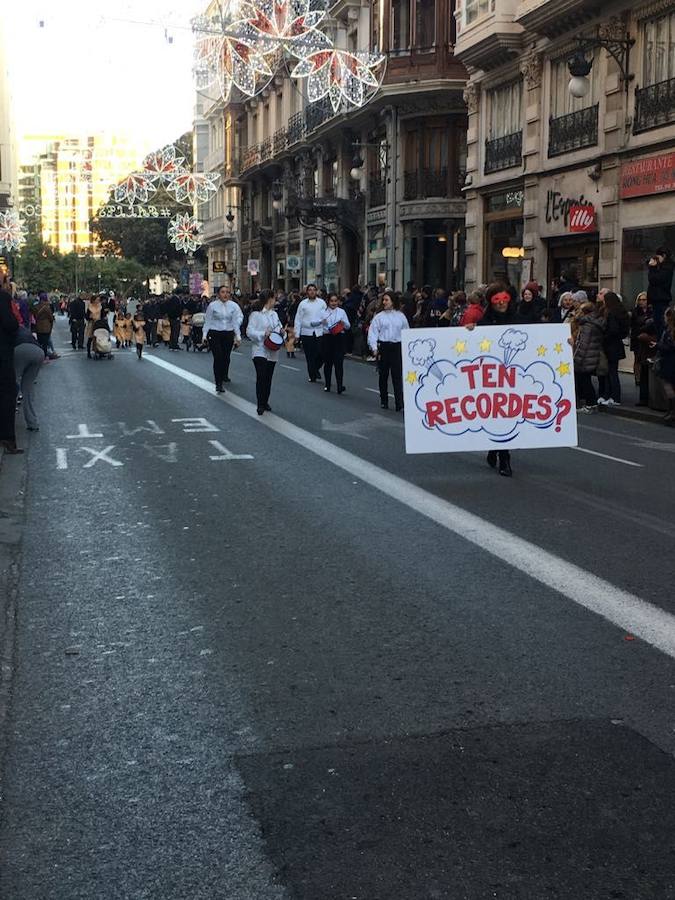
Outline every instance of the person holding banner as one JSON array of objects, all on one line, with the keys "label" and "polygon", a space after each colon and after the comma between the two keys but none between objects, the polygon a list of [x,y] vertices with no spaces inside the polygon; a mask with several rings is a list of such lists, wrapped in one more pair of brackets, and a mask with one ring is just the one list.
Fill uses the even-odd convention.
[{"label": "person holding banner", "polygon": [[253,304],[247,328],[247,336],[252,344],[252,358],[256,373],[257,412],[260,417],[266,411],[271,411],[269,400],[273,375],[279,351],[284,344],[285,337],[280,319],[275,309],[275,298],[272,291],[264,290]]},{"label": "person holding banner", "polygon": [[[481,326],[507,326],[518,322],[516,303],[504,283],[494,282],[488,286],[486,293],[487,307],[483,316],[477,324]],[[510,450],[489,450],[487,456],[487,463],[492,468],[498,467],[499,474],[505,477],[512,477],[511,458]],[[474,330],[475,324],[467,324],[467,330]]]},{"label": "person holding banner", "polygon": [[401,332],[409,327],[407,319],[399,309],[399,301],[391,291],[386,291],[382,297],[382,310],[373,317],[368,332],[368,344],[372,352],[378,358],[379,376],[379,387],[382,409],[388,409],[388,384],[391,373],[396,411],[403,410],[403,388],[401,342]]},{"label": "person holding banner", "polygon": [[323,333],[321,350],[324,363],[325,392],[330,392],[331,386],[332,371],[335,370],[338,395],[346,390],[343,385],[343,366],[346,336],[350,330],[350,324],[348,316],[344,309],[340,306],[340,300],[337,294],[331,293],[328,298],[328,308],[324,314],[323,323]]}]

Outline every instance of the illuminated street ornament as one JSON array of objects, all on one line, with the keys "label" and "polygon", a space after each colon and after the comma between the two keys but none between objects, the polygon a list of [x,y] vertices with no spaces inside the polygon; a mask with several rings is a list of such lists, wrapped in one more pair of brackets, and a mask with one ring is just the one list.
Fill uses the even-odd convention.
[{"label": "illuminated street ornament", "polygon": [[379,87],[379,80],[375,72],[382,67],[383,59],[379,54],[367,53],[357,53],[334,49],[314,53],[299,62],[291,74],[294,78],[307,78],[308,98],[312,103],[329,96],[334,112],[337,112],[343,104],[356,107],[363,106]]},{"label": "illuminated street ornament", "polygon": [[169,145],[158,151],[154,151],[146,156],[144,161],[143,168],[144,174],[150,176],[154,176],[158,179],[165,179],[172,178],[179,173],[185,172],[185,158],[179,155],[179,152],[175,146]]},{"label": "illuminated street ornament", "polygon": [[200,235],[202,225],[200,221],[188,213],[180,213],[170,220],[168,228],[168,236],[169,240],[178,250],[186,253],[196,250],[202,243]]},{"label": "illuminated street ornament", "polygon": [[219,173],[193,173],[185,171],[175,175],[167,184],[166,190],[173,194],[178,203],[188,203],[193,205],[197,202],[203,202],[209,199],[210,195],[217,191],[220,178]]},{"label": "illuminated street ornament", "polygon": [[120,203],[147,202],[156,191],[155,179],[151,174],[144,172],[135,172],[127,176],[123,181],[116,185],[114,192],[114,197],[115,201]]},{"label": "illuminated street ornament", "polygon": [[327,9],[311,9],[309,0],[231,0],[222,4],[218,16],[201,16],[192,20],[195,43],[193,70],[198,89],[217,85],[224,100],[228,101],[235,86],[247,97],[252,97],[264,90],[284,57],[298,59],[290,77],[308,79],[308,98],[312,103],[329,95],[335,113],[343,107],[360,107],[370,100],[379,87],[383,77],[386,59],[382,54],[337,50],[328,35],[321,29]]},{"label": "illuminated street ornament", "polygon": [[13,210],[8,210],[4,212],[0,212],[0,250],[12,251],[17,250],[25,243],[26,237],[26,232],[23,220],[21,220],[17,212]]}]

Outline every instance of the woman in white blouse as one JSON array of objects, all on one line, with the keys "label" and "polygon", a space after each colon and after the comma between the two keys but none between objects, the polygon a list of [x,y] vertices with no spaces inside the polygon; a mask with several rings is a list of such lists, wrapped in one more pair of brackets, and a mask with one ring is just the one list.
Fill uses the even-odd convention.
[{"label": "woman in white blouse", "polygon": [[213,355],[213,368],[216,391],[221,392],[225,391],[224,384],[230,382],[229,373],[230,358],[233,347],[238,347],[241,341],[241,326],[243,319],[243,313],[238,303],[231,299],[229,289],[223,286],[219,289],[217,297],[210,303],[206,311],[203,333],[203,340],[207,339]]},{"label": "woman in white blouse", "polygon": [[265,411],[271,411],[269,400],[273,374],[279,351],[284,345],[284,332],[275,308],[275,298],[273,292],[265,290],[253,305],[246,332],[252,344],[252,357],[256,372],[257,413],[262,416]]},{"label": "woman in white blouse", "polygon": [[382,296],[382,311],[375,315],[368,330],[368,344],[373,354],[377,356],[379,371],[379,386],[382,409],[388,409],[388,381],[391,373],[395,402],[396,411],[403,410],[401,331],[410,327],[404,314],[400,312],[398,300],[391,292],[387,291]]},{"label": "woman in white blouse", "polygon": [[346,337],[350,330],[350,324],[346,312],[340,305],[338,294],[333,293],[328,296],[328,307],[323,317],[323,332],[321,354],[324,361],[324,374],[325,384],[324,391],[330,392],[331,388],[332,371],[335,370],[338,395],[345,391],[343,384],[343,367]]}]

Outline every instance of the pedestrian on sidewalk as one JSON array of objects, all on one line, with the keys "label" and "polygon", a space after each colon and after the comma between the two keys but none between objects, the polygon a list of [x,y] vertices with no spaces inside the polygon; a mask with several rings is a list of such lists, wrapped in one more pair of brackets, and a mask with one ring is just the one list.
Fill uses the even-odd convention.
[{"label": "pedestrian on sidewalk", "polygon": [[659,341],[652,347],[659,352],[654,365],[654,373],[661,379],[669,408],[664,418],[671,424],[675,424],[675,310],[672,306],[665,311],[665,327]]},{"label": "pedestrian on sidewalk", "polygon": [[222,286],[219,290],[217,296],[209,305],[206,312],[203,334],[204,341],[208,338],[208,342],[213,355],[213,368],[216,392],[225,392],[224,384],[230,382],[229,373],[230,360],[233,347],[238,347],[241,342],[241,327],[243,320],[243,313],[238,303],[231,299],[229,288]]},{"label": "pedestrian on sidewalk", "polygon": [[34,402],[34,392],[36,383],[44,362],[44,353],[40,345],[28,328],[20,326],[15,337],[14,360],[15,378],[16,384],[21,395],[24,420],[29,431],[39,431],[39,424]]},{"label": "pedestrian on sidewalk", "polygon": [[143,350],[147,338],[146,325],[144,317],[142,312],[137,312],[134,317],[132,327],[138,360],[142,358]]},{"label": "pedestrian on sidewalk", "polygon": [[337,294],[331,293],[328,298],[328,308],[324,314],[321,352],[324,363],[325,392],[330,392],[331,388],[332,372],[335,371],[337,393],[342,394],[345,389],[343,383],[344,360],[347,336],[350,331],[350,322],[347,313],[340,305],[340,300]]},{"label": "pedestrian on sidewalk", "polygon": [[670,250],[665,247],[659,247],[649,259],[647,265],[648,291],[647,289],[648,300],[653,309],[655,326],[659,334],[663,328],[665,320],[665,312],[672,301],[672,284],[675,265]]},{"label": "pedestrian on sidewalk", "polygon": [[325,302],[317,294],[316,284],[311,283],[307,285],[305,298],[301,301],[296,312],[295,324],[296,337],[301,340],[306,360],[309,381],[313,383],[321,380],[320,372],[321,362],[321,340],[323,332],[323,317],[327,307]]},{"label": "pedestrian on sidewalk", "polygon": [[16,384],[14,365],[14,351],[16,335],[19,328],[19,323],[12,310],[12,299],[6,275],[0,285],[0,445],[8,455],[24,452],[16,446],[15,420]]},{"label": "pedestrian on sidewalk", "polygon": [[605,323],[603,338],[603,350],[607,359],[607,374],[600,378],[600,396],[597,403],[608,406],[621,405],[621,385],[618,372],[619,361],[626,357],[624,339],[628,336],[631,322],[620,298],[615,292],[606,291],[603,296]]},{"label": "pedestrian on sidewalk", "polygon": [[247,335],[252,344],[252,358],[256,373],[256,386],[257,412],[259,416],[272,409],[269,403],[273,375],[279,351],[284,343],[283,327],[275,308],[275,298],[272,291],[263,290],[258,300],[254,301],[247,328]]},{"label": "pedestrian on sidewalk", "polygon": [[68,312],[71,337],[71,344],[73,349],[84,349],[85,315],[86,312],[84,299],[80,296],[70,301],[68,308]]},{"label": "pedestrian on sidewalk", "polygon": [[634,375],[639,394],[637,406],[649,406],[649,373],[650,369],[649,358],[653,351],[649,348],[654,345],[658,337],[653,320],[653,311],[648,302],[647,292],[643,291],[637,295],[631,317],[631,337],[630,348],[634,355]]},{"label": "pedestrian on sidewalk", "polygon": [[592,378],[597,371],[602,353],[602,348],[605,325],[605,320],[601,313],[597,311],[594,304],[590,302],[581,303],[572,320],[572,338],[575,380],[577,398],[581,403],[580,412],[592,412],[597,410],[597,398]]},{"label": "pedestrian on sidewalk", "polygon": [[35,329],[38,341],[43,350],[45,357],[49,354],[49,342],[54,322],[54,316],[48,296],[45,292],[39,293],[39,301],[34,311],[35,325]]},{"label": "pedestrian on sidewalk", "polygon": [[398,300],[391,291],[385,291],[382,297],[382,311],[377,313],[372,320],[368,332],[368,344],[372,353],[378,360],[381,407],[388,410],[388,387],[390,374],[392,379],[396,411],[401,411],[403,407],[401,332],[409,327],[407,318],[400,312]]}]

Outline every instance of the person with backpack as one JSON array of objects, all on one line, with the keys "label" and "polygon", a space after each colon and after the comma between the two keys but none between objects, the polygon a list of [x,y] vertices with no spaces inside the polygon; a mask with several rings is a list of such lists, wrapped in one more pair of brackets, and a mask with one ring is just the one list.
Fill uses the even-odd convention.
[{"label": "person with backpack", "polygon": [[607,359],[608,369],[606,376],[601,377],[599,404],[607,406],[621,405],[621,386],[618,371],[619,362],[626,357],[624,339],[628,336],[630,327],[630,318],[620,298],[615,292],[607,291],[603,297],[605,317],[605,326],[602,346]]}]

